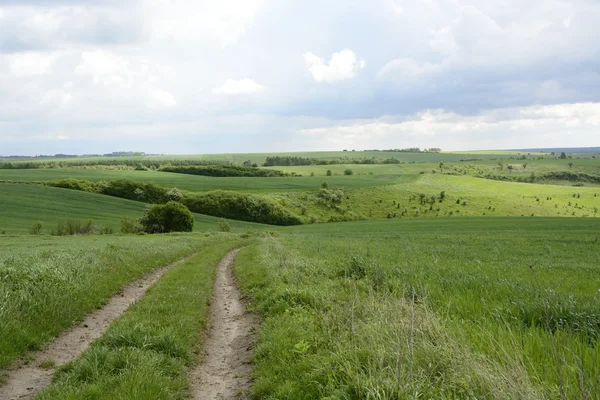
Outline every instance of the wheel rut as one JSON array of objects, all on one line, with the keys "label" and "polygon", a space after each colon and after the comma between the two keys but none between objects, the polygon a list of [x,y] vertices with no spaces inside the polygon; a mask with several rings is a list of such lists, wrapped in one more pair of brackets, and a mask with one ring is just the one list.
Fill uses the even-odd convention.
[{"label": "wheel rut", "polygon": [[29,399],[33,398],[50,383],[54,372],[53,368],[44,368],[43,365],[50,363],[55,367],[59,367],[76,358],[95,340],[101,336],[111,323],[124,313],[130,305],[142,298],[147,290],[162,277],[162,275],[172,267],[188,260],[198,253],[194,253],[169,265],[159,268],[139,279],[123,287],[118,295],[114,296],[101,308],[90,313],[80,322],[60,334],[41,351],[30,353],[30,361],[26,363],[22,362],[8,370],[6,382],[0,386],[0,399],[4,400]]},{"label": "wheel rut", "polygon": [[203,344],[204,352],[201,363],[190,375],[192,399],[201,400],[246,399],[251,386],[252,364],[252,349],[257,329],[257,324],[254,316],[246,311],[246,305],[243,300],[232,273],[232,264],[239,250],[234,250],[224,257],[218,265],[214,291],[210,308],[210,325],[206,339]]}]

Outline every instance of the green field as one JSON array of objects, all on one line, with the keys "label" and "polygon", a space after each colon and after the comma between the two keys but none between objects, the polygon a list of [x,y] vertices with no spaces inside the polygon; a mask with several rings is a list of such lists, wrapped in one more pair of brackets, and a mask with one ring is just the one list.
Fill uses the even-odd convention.
[{"label": "green field", "polygon": [[[253,178],[219,178],[110,167],[70,167],[0,170],[0,267],[0,376],[17,359],[38,348],[143,273],[194,252],[201,254],[171,270],[134,306],[113,323],[104,335],[77,359],[56,372],[53,384],[39,396],[44,399],[82,398],[181,399],[187,395],[187,371],[194,367],[201,348],[215,264],[229,250],[242,247],[234,265],[237,282],[262,322],[254,349],[253,399],[595,399],[600,398],[600,219],[600,160],[590,154],[561,159],[549,154],[504,152],[422,153],[349,152],[287,153],[292,156],[334,159],[341,157],[397,157],[402,164],[345,164],[272,167],[301,177]],[[266,212],[257,199],[265,198],[301,218],[303,225],[289,227],[257,224],[196,214],[194,233],[126,236],[118,233],[122,218],[139,219],[149,204],[111,196],[42,185],[65,177],[95,182],[123,179],[183,190],[183,196],[198,196],[217,189],[256,195],[235,198],[252,213]],[[93,220],[98,226],[113,227],[113,234],[61,237],[48,235],[59,222]],[[236,154],[228,155],[154,156],[166,160],[212,159],[261,162],[270,154]],[[29,232],[36,221],[44,223],[41,233]],[[557,173],[562,179],[543,179],[548,173]]]},{"label": "green field", "polygon": [[252,307],[265,316],[256,352],[257,371],[254,392],[255,398],[358,398],[381,399],[412,398],[595,398],[600,391],[600,351],[597,345],[600,332],[600,272],[597,261],[600,256],[599,227],[593,219],[501,219],[480,218],[367,222],[315,225],[298,228],[276,240],[267,240],[244,251],[237,271],[242,286],[253,299]]}]

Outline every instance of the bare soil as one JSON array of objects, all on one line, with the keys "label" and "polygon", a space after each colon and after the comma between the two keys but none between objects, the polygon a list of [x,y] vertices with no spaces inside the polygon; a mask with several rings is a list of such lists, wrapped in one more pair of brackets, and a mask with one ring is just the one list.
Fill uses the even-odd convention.
[{"label": "bare soil", "polygon": [[234,250],[221,260],[218,266],[214,292],[211,302],[210,313],[210,325],[207,337],[203,344],[204,352],[201,364],[190,374],[191,394],[194,399],[210,400],[223,399],[245,399],[251,386],[251,378],[253,367],[251,363],[252,355],[252,349],[257,329],[257,324],[254,316],[246,311],[246,305],[243,300],[232,273],[232,264],[239,250]]},{"label": "bare soil", "polygon": [[114,296],[101,308],[87,315],[83,321],[73,326],[56,337],[44,350],[30,354],[27,358],[28,362],[22,361],[8,371],[6,382],[0,388],[0,399],[4,400],[23,399],[31,399],[50,383],[55,367],[59,367],[76,358],[96,339],[100,337],[111,323],[126,311],[130,305],[142,298],[148,288],[158,281],[163,274],[173,266],[185,262],[196,254],[193,254],[167,266],[158,269],[122,288],[119,294]]}]

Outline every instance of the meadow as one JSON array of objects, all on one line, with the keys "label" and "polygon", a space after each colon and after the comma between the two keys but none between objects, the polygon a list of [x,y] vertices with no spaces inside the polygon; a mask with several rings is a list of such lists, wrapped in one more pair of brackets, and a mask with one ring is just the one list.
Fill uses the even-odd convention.
[{"label": "meadow", "polygon": [[600,352],[597,345],[600,328],[600,288],[598,225],[593,220],[537,219],[479,219],[354,222],[306,226],[275,239],[265,240],[241,252],[236,269],[242,287],[252,299],[251,307],[265,317],[255,352],[256,366],[255,398],[401,399],[406,398],[596,398],[600,392]]},{"label": "meadow", "polygon": [[[38,349],[143,274],[191,254],[198,255],[172,268],[77,359],[56,371],[53,384],[38,396],[43,399],[84,398],[178,399],[187,397],[188,371],[199,362],[216,262],[231,249],[242,248],[233,266],[237,282],[261,322],[254,350],[253,399],[425,399],[432,398],[541,399],[600,399],[600,225],[597,220],[600,203],[600,160],[592,154],[571,154],[565,159],[546,153],[490,152],[444,153],[355,152],[287,153],[291,156],[329,159],[344,157],[397,157],[401,163],[274,166],[270,168],[303,176],[267,177],[213,177],[103,166],[0,170],[0,326],[0,378],[18,359],[27,363],[29,351]],[[43,183],[69,178],[96,182],[125,179],[166,189],[179,188],[191,203],[196,196],[217,196],[215,190],[228,190],[255,205],[260,197],[298,217],[305,224],[291,227],[260,224],[196,214],[194,233],[149,235],[121,234],[120,221],[138,219],[149,204],[110,195],[48,186]],[[70,220],[91,221],[100,228],[91,234],[62,237],[49,235],[57,224]],[[152,156],[148,158],[263,162],[270,154]],[[543,179],[543,175],[556,172],[569,179]],[[35,223],[42,221],[40,232],[31,230]]]}]

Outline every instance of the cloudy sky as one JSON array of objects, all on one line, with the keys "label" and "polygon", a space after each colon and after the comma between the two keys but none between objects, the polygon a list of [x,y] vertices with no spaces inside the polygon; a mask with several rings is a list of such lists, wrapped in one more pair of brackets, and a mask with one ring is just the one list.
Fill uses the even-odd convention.
[{"label": "cloudy sky", "polygon": [[101,153],[122,150],[170,153],[251,152],[422,147],[439,147],[448,150],[600,145],[600,0],[203,0],[0,0],[0,154]]}]

